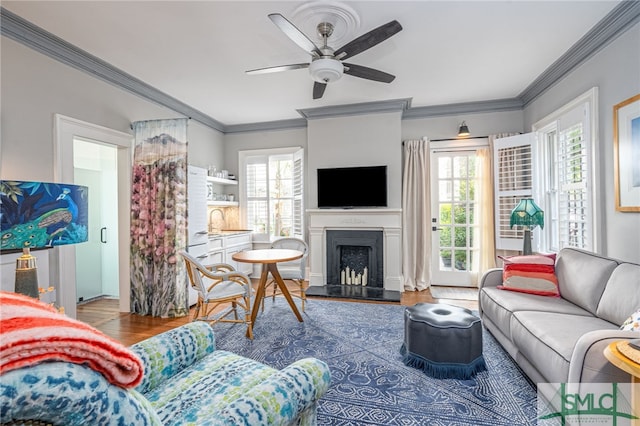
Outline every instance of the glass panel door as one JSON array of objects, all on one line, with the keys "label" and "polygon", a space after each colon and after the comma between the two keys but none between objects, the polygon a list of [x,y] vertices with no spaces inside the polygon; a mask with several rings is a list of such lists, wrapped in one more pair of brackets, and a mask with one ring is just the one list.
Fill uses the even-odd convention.
[{"label": "glass panel door", "polygon": [[476,158],[474,150],[461,152],[431,152],[431,195],[433,216],[431,220],[433,234],[432,243],[432,284],[451,286],[472,286],[471,273],[473,261],[477,259],[479,243],[478,227],[476,217],[475,181],[476,171]]}]

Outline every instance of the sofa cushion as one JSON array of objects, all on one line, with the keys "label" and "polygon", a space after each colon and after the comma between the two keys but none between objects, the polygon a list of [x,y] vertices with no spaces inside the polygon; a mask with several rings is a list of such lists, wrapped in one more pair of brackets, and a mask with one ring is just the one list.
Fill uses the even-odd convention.
[{"label": "sofa cushion", "polygon": [[611,274],[618,264],[615,260],[602,257],[590,252],[569,248],[563,248],[557,257],[556,272],[561,297],[587,310],[595,315],[598,305],[606,284]]},{"label": "sofa cushion", "polygon": [[518,311],[513,316],[511,322],[512,339],[522,355],[539,370],[548,382],[557,383],[567,382],[569,371],[569,366],[576,343],[586,333],[594,330],[603,329],[617,330],[617,327],[613,324],[593,316],[573,315],[562,313],[555,313],[536,311]]},{"label": "sofa cushion", "polygon": [[507,336],[511,337],[510,321],[512,313],[518,311],[534,311],[551,312],[574,315],[591,316],[589,312],[561,298],[553,298],[523,293],[503,291],[496,288],[484,287],[479,294],[479,304],[482,311],[482,315],[489,317],[494,324],[499,328],[501,332]]},{"label": "sofa cushion", "polygon": [[613,271],[600,300],[597,311],[597,316],[616,324],[621,325],[634,311],[640,307],[640,265],[628,263],[622,263]]}]

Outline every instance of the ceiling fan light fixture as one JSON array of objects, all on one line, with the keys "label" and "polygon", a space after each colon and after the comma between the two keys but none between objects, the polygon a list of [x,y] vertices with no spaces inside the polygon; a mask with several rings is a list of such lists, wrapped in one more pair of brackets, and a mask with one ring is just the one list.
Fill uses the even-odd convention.
[{"label": "ceiling fan light fixture", "polygon": [[330,58],[320,58],[313,61],[309,66],[309,73],[314,80],[321,83],[327,83],[337,81],[342,77],[344,70],[343,64],[338,60]]}]

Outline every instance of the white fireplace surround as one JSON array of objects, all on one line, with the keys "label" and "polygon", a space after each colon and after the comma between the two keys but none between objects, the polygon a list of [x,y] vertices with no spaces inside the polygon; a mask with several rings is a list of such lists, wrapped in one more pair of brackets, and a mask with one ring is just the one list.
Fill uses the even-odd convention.
[{"label": "white fireplace surround", "polygon": [[307,211],[309,219],[309,280],[310,286],[323,286],[327,284],[326,269],[326,230],[383,230],[383,258],[384,290],[403,291],[401,270],[402,260],[402,244],[401,239],[402,209],[313,209]]}]

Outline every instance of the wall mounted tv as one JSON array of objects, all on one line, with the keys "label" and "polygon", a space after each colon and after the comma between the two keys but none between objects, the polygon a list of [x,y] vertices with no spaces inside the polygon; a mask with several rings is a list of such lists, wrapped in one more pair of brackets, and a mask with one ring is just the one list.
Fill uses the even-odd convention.
[{"label": "wall mounted tv", "polygon": [[366,166],[364,167],[327,168],[317,169],[318,194],[318,208],[356,208],[387,207],[387,166]]}]

